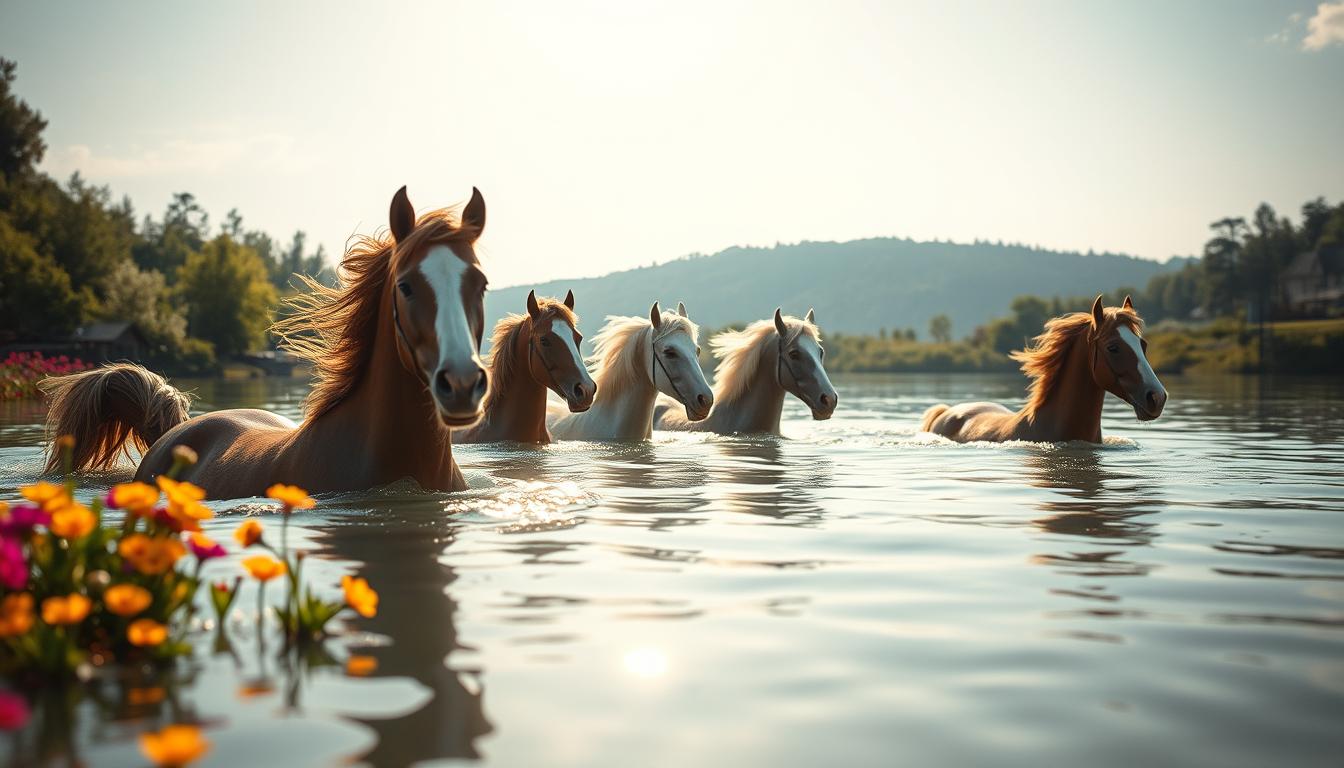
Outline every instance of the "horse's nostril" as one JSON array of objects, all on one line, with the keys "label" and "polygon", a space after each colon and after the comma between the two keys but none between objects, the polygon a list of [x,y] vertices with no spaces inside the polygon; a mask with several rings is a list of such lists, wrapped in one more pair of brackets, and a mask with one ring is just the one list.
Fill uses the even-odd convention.
[{"label": "horse's nostril", "polygon": [[824,407],[829,406],[831,401],[829,396],[825,394],[821,394],[819,400],[820,398],[820,404]]},{"label": "horse's nostril", "polygon": [[435,378],[435,385],[441,395],[450,396],[454,390],[450,379],[446,371],[440,371]]},{"label": "horse's nostril", "polygon": [[488,385],[488,378],[484,369],[478,369],[478,374],[474,388],[474,393],[478,395],[483,395]]},{"label": "horse's nostril", "polygon": [[1160,406],[1160,402],[1157,393],[1154,391],[1148,391],[1146,398],[1146,403],[1149,411],[1156,411]]},{"label": "horse's nostril", "polygon": [[709,407],[709,400],[705,395],[701,394],[697,396],[697,403],[702,407]]},{"label": "horse's nostril", "polygon": [[576,383],[574,386],[574,395],[576,399],[582,400],[586,394],[585,389],[582,383]]}]

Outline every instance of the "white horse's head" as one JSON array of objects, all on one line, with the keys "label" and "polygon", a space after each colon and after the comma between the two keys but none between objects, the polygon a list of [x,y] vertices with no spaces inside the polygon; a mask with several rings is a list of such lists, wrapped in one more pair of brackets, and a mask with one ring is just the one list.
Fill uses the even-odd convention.
[{"label": "white horse's head", "polygon": [[838,395],[824,368],[825,351],[821,344],[819,330],[815,322],[814,311],[810,309],[804,319],[783,315],[778,307],[773,315],[778,345],[776,375],[780,386],[806,404],[817,421],[831,418],[838,403]]},{"label": "white horse's head", "polygon": [[662,312],[656,300],[650,310],[651,331],[648,335],[648,371],[652,382],[659,391],[675,399],[685,407],[687,420],[699,421],[709,416],[715,398],[699,363],[698,328],[688,317],[684,304],[678,303],[677,312]]}]

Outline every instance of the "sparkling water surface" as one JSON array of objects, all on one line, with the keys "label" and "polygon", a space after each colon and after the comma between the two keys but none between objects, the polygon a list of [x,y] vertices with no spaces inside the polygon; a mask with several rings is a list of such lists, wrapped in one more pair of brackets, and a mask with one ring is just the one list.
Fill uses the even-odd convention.
[{"label": "sparkling water surface", "polygon": [[[1344,381],[1167,377],[1171,400],[1161,420],[1140,425],[1126,405],[1107,399],[1104,445],[955,445],[916,432],[922,410],[934,403],[986,398],[1020,405],[1024,382],[1015,376],[834,376],[841,400],[835,419],[814,423],[796,400],[785,406],[785,440],[656,433],[651,443],[455,447],[472,490],[458,495],[424,493],[408,485],[325,498],[291,522],[290,543],[308,550],[307,581],[336,596],[340,574],[358,570],[382,595],[378,617],[356,621],[300,672],[284,668],[255,638],[255,593],[241,594],[230,622],[231,651],[216,650],[208,626],[196,638],[197,653],[161,701],[85,700],[67,731],[21,733],[2,742],[12,764],[140,765],[135,734],[170,721],[197,718],[214,748],[201,765],[377,765],[477,761],[506,766],[751,765],[1340,765],[1344,759]],[[0,403],[0,499],[41,471],[41,406]],[[191,381],[200,408],[264,407],[298,419],[307,384],[299,380]],[[231,530],[245,514],[279,525],[255,498],[218,504],[206,531],[232,546]],[[347,676],[341,662],[352,652],[378,659],[371,677]],[[84,478],[81,495],[97,494],[129,473]],[[230,579],[238,570],[236,553],[207,567],[206,576]]]}]

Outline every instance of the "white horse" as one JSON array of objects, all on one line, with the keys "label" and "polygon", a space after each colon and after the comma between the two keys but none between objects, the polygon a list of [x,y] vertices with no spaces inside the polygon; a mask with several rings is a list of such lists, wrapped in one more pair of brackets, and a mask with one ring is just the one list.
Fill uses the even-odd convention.
[{"label": "white horse", "polygon": [[607,324],[594,338],[595,353],[588,361],[594,365],[593,378],[597,384],[597,396],[591,408],[584,413],[564,414],[554,413],[550,429],[555,440],[642,440],[651,437],[654,404],[660,390],[685,406],[686,419],[693,422],[704,419],[710,412],[715,399],[698,361],[698,326],[687,317],[684,305],[679,303],[677,313],[662,312],[655,301],[647,318],[609,316]]},{"label": "white horse", "polygon": [[824,351],[813,311],[809,310],[804,319],[784,315],[776,308],[773,321],[763,320],[752,323],[745,330],[722,332],[709,341],[714,354],[720,361],[715,374],[714,395],[715,405],[709,417],[695,422],[685,419],[662,403],[658,404],[656,421],[659,429],[709,431],[722,434],[739,433],[759,433],[780,434],[780,422],[785,393],[792,394],[809,407],[815,420],[829,419],[838,404],[838,396],[823,367]]}]

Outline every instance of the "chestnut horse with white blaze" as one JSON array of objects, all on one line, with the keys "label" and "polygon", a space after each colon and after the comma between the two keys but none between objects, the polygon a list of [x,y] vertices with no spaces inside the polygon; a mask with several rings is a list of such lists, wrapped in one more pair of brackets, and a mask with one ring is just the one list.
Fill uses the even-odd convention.
[{"label": "chestnut horse with white blaze", "polygon": [[498,322],[493,330],[489,364],[490,386],[482,419],[475,426],[454,432],[454,441],[460,444],[508,441],[546,445],[551,439],[547,426],[547,390],[553,391],[565,401],[571,413],[583,413],[592,406],[597,387],[586,368],[580,350],[582,337],[578,330],[573,291],[568,291],[563,302],[547,298],[538,299],[533,291],[526,296],[527,315],[511,314]]},{"label": "chestnut horse with white blaze", "polygon": [[773,319],[754,322],[741,331],[728,331],[717,334],[710,341],[711,350],[720,361],[715,373],[713,409],[708,417],[694,423],[662,404],[657,405],[655,426],[667,430],[707,431],[723,434],[779,434],[782,409],[786,394],[791,394],[808,406],[815,420],[830,419],[837,405],[838,396],[824,368],[824,351],[813,311],[809,310],[804,319],[785,315],[777,307]]},{"label": "chestnut horse with white blaze", "polygon": [[[329,288],[308,280],[308,292],[290,301],[297,313],[273,327],[294,354],[313,363],[317,379],[306,401],[304,422],[300,426],[272,412],[253,409],[222,410],[188,418],[186,396],[146,369],[123,363],[46,381],[51,400],[47,423],[49,437],[68,434],[75,438],[75,469],[110,469],[132,445],[145,452],[135,478],[146,482],[170,468],[175,445],[189,446],[200,458],[185,478],[206,488],[214,499],[261,495],[272,482],[294,483],[314,493],[367,489],[410,477],[426,490],[464,490],[465,482],[452,457],[450,429],[472,425],[479,417],[489,380],[479,358],[486,281],[473,248],[485,225],[485,202],[477,189],[458,217],[453,210],[437,210],[417,218],[403,186],[393,197],[389,213],[391,237],[360,237],[341,260],[341,288]],[[59,460],[53,449],[47,469],[54,470]]]},{"label": "chestnut horse with white blaze", "polygon": [[1147,342],[1141,337],[1142,321],[1127,295],[1121,308],[1103,308],[1102,297],[1098,295],[1090,313],[1073,313],[1047,321],[1044,333],[1036,338],[1033,348],[1013,353],[1012,358],[1022,363],[1022,370],[1033,379],[1029,402],[1021,411],[1013,412],[1000,404],[984,402],[932,406],[924,415],[921,429],[959,442],[1021,440],[1047,442],[1082,441],[1101,443],[1101,409],[1107,391],[1129,404],[1140,421],[1149,421],[1160,417],[1168,395],[1146,358]]}]

